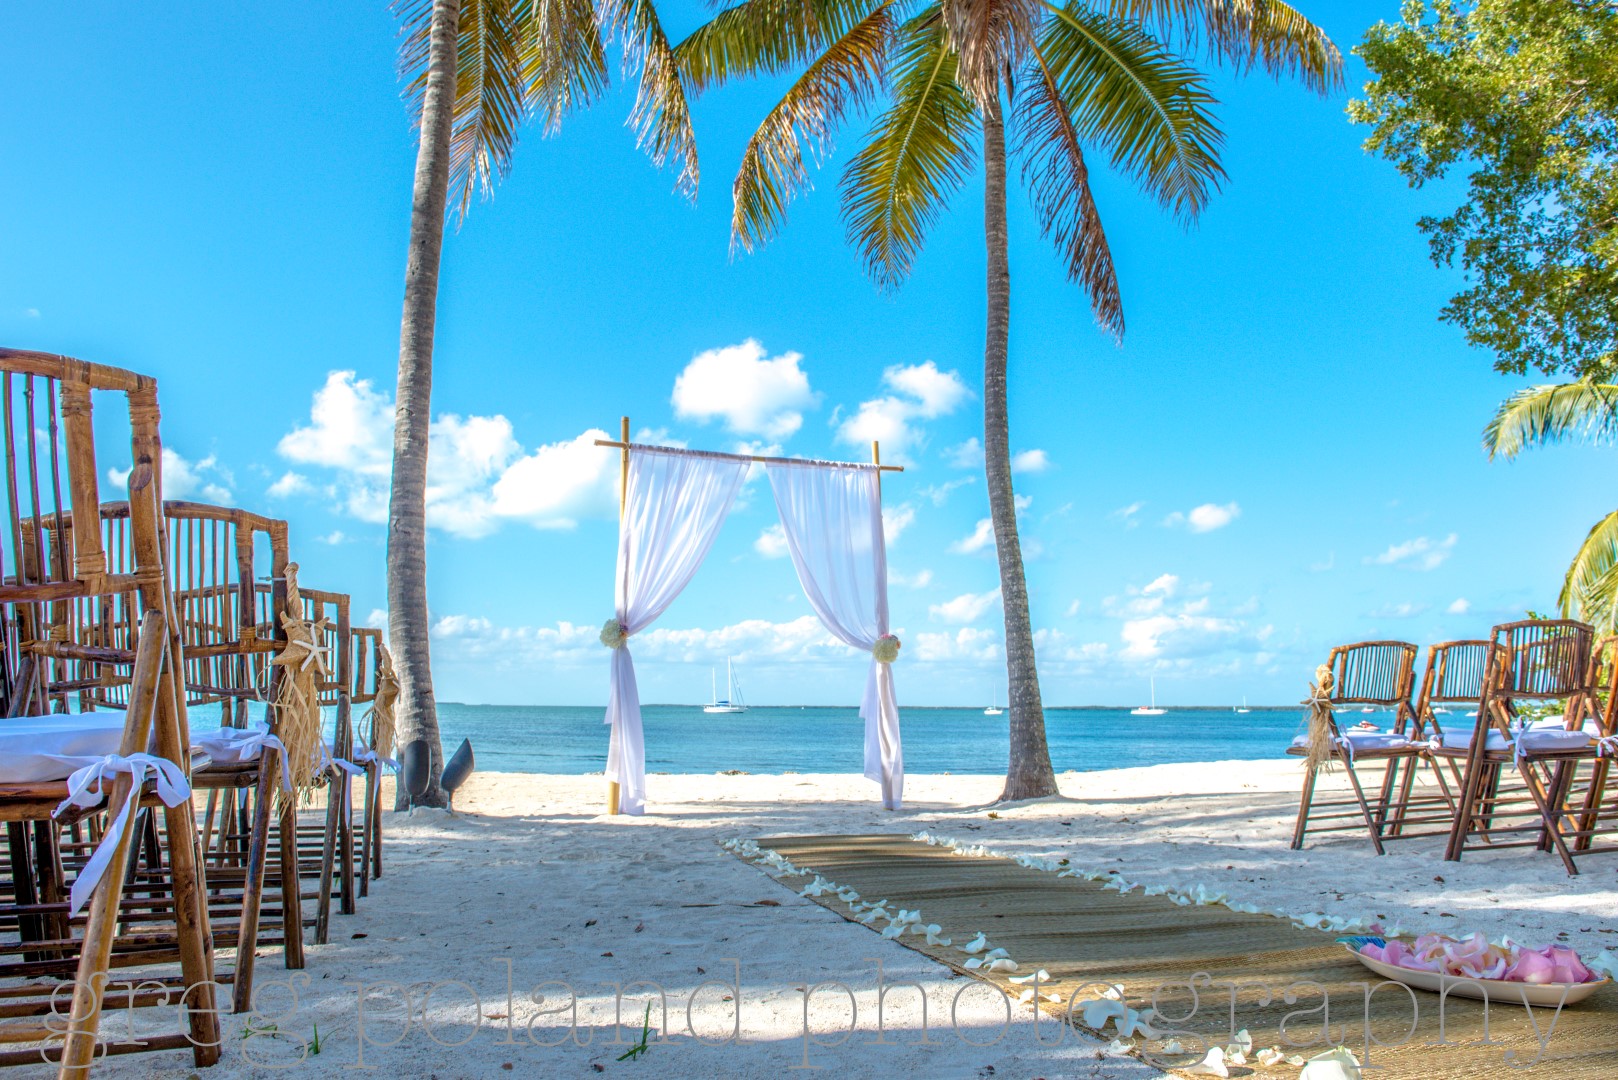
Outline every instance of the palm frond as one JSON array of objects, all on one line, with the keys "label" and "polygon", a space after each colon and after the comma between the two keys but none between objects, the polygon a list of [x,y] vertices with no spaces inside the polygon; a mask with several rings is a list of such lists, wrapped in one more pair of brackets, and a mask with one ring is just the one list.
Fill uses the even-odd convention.
[{"label": "palm frond", "polygon": [[[496,181],[508,175],[519,129],[529,113],[522,77],[522,27],[525,5],[524,0],[464,0],[460,7],[457,74],[451,143],[449,203],[464,220],[475,191],[488,195]],[[421,98],[426,84],[432,8],[432,0],[408,0],[395,5],[404,28],[399,60],[413,116],[419,122]]]},{"label": "palm frond", "polygon": [[526,7],[522,80],[532,112],[539,118],[544,134],[554,134],[567,114],[592,102],[609,82],[605,54],[592,0],[524,0]]},{"label": "palm frond", "polygon": [[[1217,155],[1223,137],[1208,108],[1215,102],[1201,73],[1169,52],[1162,44],[1135,24],[1097,13],[1080,0],[1072,0],[1066,7],[1052,10],[1038,41],[1038,61],[1043,70],[1027,81],[1036,84],[1048,78],[1080,141],[1097,144],[1108,150],[1113,167],[1135,179],[1145,191],[1183,221],[1195,220],[1224,175]],[[1040,120],[1037,110],[1023,119]],[[1029,136],[1023,133],[1022,143],[1026,151]]]},{"label": "palm frond", "polygon": [[600,17],[603,24],[623,40],[626,68],[638,71],[638,93],[629,124],[637,133],[637,145],[644,149],[659,168],[674,159],[679,168],[675,187],[694,199],[699,179],[697,149],[684,82],[676,59],[652,0],[604,0]]},{"label": "palm frond", "polygon": [[813,60],[824,49],[852,31],[879,7],[890,7],[890,0],[747,0],[722,11],[679,43],[674,50],[685,83],[694,96],[711,86],[742,77],[778,73]]},{"label": "palm frond", "polygon": [[1484,430],[1483,445],[1490,458],[1498,456],[1511,459],[1528,446],[1541,446],[1576,434],[1595,442],[1611,440],[1618,432],[1618,385],[1580,381],[1572,383],[1539,385],[1520,390],[1502,403]]},{"label": "palm frond", "polygon": [[1618,510],[1602,519],[1591,529],[1569,567],[1559,599],[1559,604],[1565,617],[1578,618],[1590,623],[1603,633],[1618,630]]},{"label": "palm frond", "polygon": [[969,96],[957,80],[957,56],[948,46],[939,7],[935,4],[902,25],[892,46],[892,105],[875,120],[866,144],[847,166],[842,177],[843,207],[849,241],[862,254],[873,277],[885,289],[895,288],[905,279],[929,229],[966,176],[972,161],[971,141],[981,122]]},{"label": "palm frond", "polygon": [[1255,67],[1276,78],[1294,78],[1322,96],[1340,90],[1344,84],[1342,54],[1326,33],[1294,8],[1280,0],[1111,0],[1110,9],[1114,16],[1144,24],[1171,46],[1205,47],[1210,57],[1244,72]]},{"label": "palm frond", "polygon": [[807,142],[818,165],[830,148],[832,136],[846,115],[869,102],[881,86],[888,44],[895,28],[888,3],[883,3],[824,51],[809,67],[765,118],[748,143],[733,188],[732,245],[750,252],[773,236],[783,222],[787,203],[809,185],[801,142]]},{"label": "palm frond", "polygon": [[950,47],[958,57],[958,81],[980,102],[989,94],[1000,92],[1003,72],[1018,65],[1033,41],[1044,7],[1044,0],[942,0],[941,9]]},{"label": "palm frond", "polygon": [[1097,322],[1119,340],[1125,330],[1121,298],[1109,244],[1088,182],[1089,176],[1080,138],[1055,79],[1037,46],[1031,53],[1030,77],[1024,80],[1015,102],[1014,125],[1018,139],[1017,151],[1023,159],[1023,175],[1045,236],[1051,238],[1067,263],[1069,279],[1080,285],[1089,297]]}]

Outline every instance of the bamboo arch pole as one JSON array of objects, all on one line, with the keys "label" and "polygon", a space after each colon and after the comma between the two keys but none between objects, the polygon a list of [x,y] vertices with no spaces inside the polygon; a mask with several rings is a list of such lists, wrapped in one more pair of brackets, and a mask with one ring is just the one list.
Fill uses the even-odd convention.
[{"label": "bamboo arch pole", "polygon": [[[627,488],[629,469],[630,420],[625,415],[621,420],[621,436],[619,490],[620,502],[620,528],[623,528],[623,520],[627,506]],[[607,813],[614,816],[620,814],[620,785],[615,781],[609,781],[607,793]]]}]

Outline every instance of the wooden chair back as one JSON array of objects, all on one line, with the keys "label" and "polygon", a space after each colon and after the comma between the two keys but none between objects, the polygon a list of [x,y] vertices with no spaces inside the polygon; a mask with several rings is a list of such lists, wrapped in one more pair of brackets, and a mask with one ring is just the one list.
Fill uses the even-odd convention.
[{"label": "wooden chair back", "polygon": [[1435,706],[1455,704],[1476,707],[1481,703],[1491,644],[1488,640],[1471,639],[1442,642],[1429,647],[1416,713],[1418,734],[1430,724],[1437,735],[1442,736],[1445,727],[1435,711]]},{"label": "wooden chair back", "polygon": [[356,705],[369,703],[375,701],[381,678],[381,658],[382,632],[379,628],[351,627],[354,651],[353,664],[354,678],[350,702]]},{"label": "wooden chair back", "polygon": [[1390,641],[1372,641],[1334,647],[1328,659],[1333,682],[1330,698],[1333,705],[1379,705],[1394,709],[1396,716],[1395,733],[1404,733],[1413,716],[1412,697],[1417,646],[1408,642]]}]

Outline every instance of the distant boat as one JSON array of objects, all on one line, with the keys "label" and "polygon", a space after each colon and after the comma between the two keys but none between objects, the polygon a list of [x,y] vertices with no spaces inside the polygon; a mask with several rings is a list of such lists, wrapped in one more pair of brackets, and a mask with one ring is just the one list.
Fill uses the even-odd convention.
[{"label": "distant boat", "polygon": [[992,716],[1002,715],[1004,710],[998,706],[997,689],[991,694],[991,705],[983,710],[983,715]]},{"label": "distant boat", "polygon": [[732,660],[727,659],[727,697],[719,698],[717,694],[717,680],[716,671],[711,673],[713,683],[712,692],[713,700],[703,708],[704,713],[717,714],[742,713],[747,711],[747,706],[734,676]]},{"label": "distant boat", "polygon": [[1155,677],[1151,678],[1151,703],[1149,707],[1138,707],[1130,711],[1131,715],[1144,716],[1157,716],[1166,714],[1166,710],[1155,706]]},{"label": "distant boat", "polygon": [[1372,714],[1381,711],[1372,706],[1365,706],[1359,711],[1363,714]]},{"label": "distant boat", "polygon": [[1239,707],[1234,709],[1234,712],[1238,714],[1247,714],[1251,711],[1247,704],[1247,700],[1244,695],[1242,705]]},{"label": "distant boat", "polygon": [[1449,714],[1452,712],[1448,708],[1441,706],[1437,706],[1432,710],[1434,714],[1443,715]]}]

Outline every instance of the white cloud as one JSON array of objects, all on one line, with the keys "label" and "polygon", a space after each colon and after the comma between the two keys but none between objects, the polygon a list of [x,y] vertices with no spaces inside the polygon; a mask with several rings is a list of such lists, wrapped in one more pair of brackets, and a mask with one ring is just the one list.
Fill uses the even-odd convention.
[{"label": "white cloud", "polygon": [[919,632],[913,636],[913,643],[906,647],[910,654],[906,659],[911,662],[937,662],[958,663],[964,661],[984,662],[997,660],[1001,654],[998,634],[994,630],[972,627],[963,627],[955,632]]},{"label": "white cloud", "polygon": [[[595,428],[569,440],[543,445],[527,455],[515,438],[510,421],[502,415],[465,417],[447,412],[430,424],[426,496],[428,525],[465,537],[486,536],[504,520],[524,521],[538,528],[572,528],[581,516],[609,516],[615,507],[613,453],[593,443],[607,434]],[[386,522],[392,460],[393,405],[387,396],[352,371],[332,371],[313,399],[309,425],[296,427],[279,442],[279,454],[294,463],[337,471],[335,490],[343,511],[361,520],[378,524]],[[290,471],[271,487],[272,495],[307,490],[307,477]]]},{"label": "white cloud", "polygon": [[1458,541],[1458,535],[1452,532],[1443,541],[1434,541],[1425,536],[1394,544],[1380,554],[1365,559],[1366,564],[1387,565],[1421,571],[1431,571],[1444,563],[1450,556]]},{"label": "white cloud", "polygon": [[289,470],[267,488],[267,494],[272,497],[282,498],[311,491],[312,487],[306,476],[295,471]]},{"label": "white cloud", "polygon": [[933,571],[924,568],[913,575],[904,575],[890,570],[888,579],[890,584],[901,587],[918,589],[923,588],[930,584],[933,578]]},{"label": "white cloud", "polygon": [[1415,617],[1424,613],[1427,609],[1427,605],[1408,602],[1393,604],[1386,604],[1368,613],[1369,617],[1398,619]]},{"label": "white cloud", "polygon": [[980,469],[984,463],[984,450],[978,438],[973,437],[945,451],[943,455],[947,463],[956,468],[965,469]]},{"label": "white cloud", "polygon": [[1222,505],[1208,503],[1200,505],[1187,512],[1173,512],[1165,518],[1163,524],[1170,527],[1185,526],[1192,532],[1199,533],[1214,531],[1227,525],[1240,515],[1240,506],[1235,502]]},{"label": "white cloud", "polygon": [[885,541],[888,546],[894,545],[903,532],[915,521],[916,513],[915,508],[908,504],[901,504],[893,507],[883,507],[882,513]]},{"label": "white cloud", "polygon": [[1180,579],[1176,574],[1164,573],[1141,589],[1143,596],[1158,593],[1166,597],[1173,597],[1179,589]]},{"label": "white cloud", "polygon": [[39,319],[41,316],[41,311],[37,308],[30,307],[22,309],[21,313],[24,318],[31,319]]},{"label": "white cloud", "polygon": [[362,625],[371,628],[377,628],[386,631],[389,619],[388,612],[384,609],[377,608],[370,611]]},{"label": "white cloud", "polygon": [[[165,446],[162,450],[162,481],[163,497],[167,500],[196,500],[225,506],[232,502],[231,486],[234,481],[230,472],[218,463],[214,454],[192,463],[172,448]],[[108,468],[107,473],[108,482],[115,488],[126,491],[130,469]]]},{"label": "white cloud", "polygon": [[918,365],[894,365],[884,370],[883,383],[893,393],[861,403],[854,415],[844,419],[838,427],[837,439],[846,444],[867,448],[872,441],[881,443],[885,460],[906,461],[910,452],[925,444],[925,437],[918,422],[949,414],[972,395],[956,371],[941,372],[931,360]]},{"label": "white cloud", "polygon": [[319,542],[335,546],[343,543],[349,538],[340,530],[333,530],[331,533],[317,538]]},{"label": "white cloud", "polygon": [[1108,515],[1109,519],[1119,520],[1128,528],[1138,527],[1138,514],[1144,508],[1145,502],[1138,501],[1113,511]]},{"label": "white cloud", "polygon": [[1447,613],[1459,615],[1468,613],[1471,609],[1471,603],[1465,598],[1458,598],[1448,605],[1446,609]]},{"label": "white cloud", "polygon": [[936,506],[944,505],[952,491],[963,486],[974,484],[977,478],[973,475],[967,475],[936,485],[931,485],[925,488],[920,492],[920,496],[929,500]]},{"label": "white cloud", "polygon": [[1067,617],[1071,618],[1077,615],[1081,609],[1083,602],[1079,599],[1074,599],[1067,608],[1065,613]]},{"label": "white cloud", "polygon": [[975,622],[1000,601],[1000,589],[996,588],[980,594],[964,594],[943,603],[930,605],[929,614],[937,621],[954,624],[969,624]]},{"label": "white cloud", "polygon": [[992,521],[988,517],[978,521],[972,534],[950,544],[949,550],[953,552],[967,554],[975,553],[994,546],[994,541]]},{"label": "white cloud", "polygon": [[696,355],[676,379],[671,400],[678,417],[703,421],[722,419],[730,430],[739,434],[760,435],[773,439],[785,439],[802,427],[803,411],[817,404],[817,396],[811,389],[807,375],[799,366],[802,356],[792,351],[770,359],[759,342],[750,338],[740,344],[710,350]]},{"label": "white cloud", "polygon": [[764,558],[777,559],[786,557],[790,552],[784,528],[781,524],[776,523],[766,527],[755,540],[753,545],[756,552]]},{"label": "white cloud", "polygon": [[1041,449],[1032,449],[1017,453],[1012,457],[1011,468],[1012,473],[1033,473],[1042,472],[1050,467],[1050,462],[1045,451]]}]

